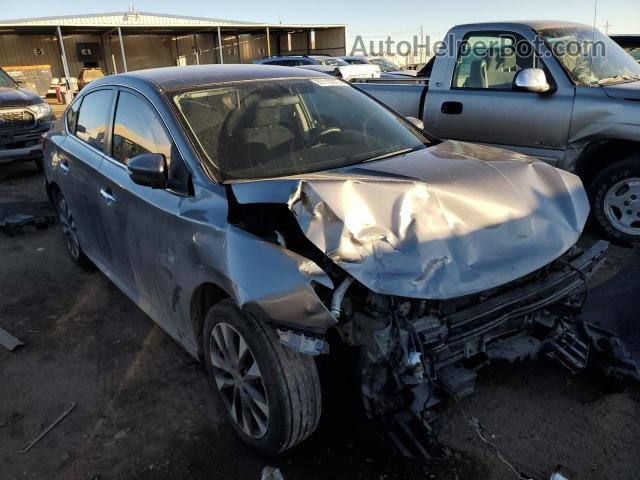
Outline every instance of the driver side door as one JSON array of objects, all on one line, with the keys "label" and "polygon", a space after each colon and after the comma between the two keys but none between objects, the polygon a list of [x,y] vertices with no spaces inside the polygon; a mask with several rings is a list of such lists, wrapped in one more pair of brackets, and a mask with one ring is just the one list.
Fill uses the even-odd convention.
[{"label": "driver side door", "polygon": [[[553,78],[543,62],[533,50],[534,46],[522,36],[514,32],[480,32],[467,33],[459,47],[450,86],[440,89],[429,90],[426,101],[433,104],[427,108],[427,112],[436,112],[437,118],[433,120],[436,136],[448,139],[476,142],[509,149],[536,156],[553,164],[563,157],[567,146],[574,99],[574,89]],[[539,68],[544,69],[553,91],[543,94],[512,90],[512,84],[517,72],[525,68]]]}]

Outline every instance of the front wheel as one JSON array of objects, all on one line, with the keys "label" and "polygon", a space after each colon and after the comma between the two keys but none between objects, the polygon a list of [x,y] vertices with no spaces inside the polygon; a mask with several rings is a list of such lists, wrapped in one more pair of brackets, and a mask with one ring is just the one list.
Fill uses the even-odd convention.
[{"label": "front wheel", "polygon": [[291,448],[312,434],[319,422],[321,411],[321,396],[319,378],[313,358],[299,353],[280,344],[278,336],[272,328],[243,312],[230,300],[224,300],[211,308],[206,317],[203,339],[204,356],[212,388],[216,391],[231,425],[242,440],[264,454],[276,454]]},{"label": "front wheel", "polygon": [[589,191],[592,203],[592,209],[594,218],[601,230],[608,239],[616,243],[628,246],[640,243],[640,157],[635,156],[615,163],[602,170],[592,181]]}]

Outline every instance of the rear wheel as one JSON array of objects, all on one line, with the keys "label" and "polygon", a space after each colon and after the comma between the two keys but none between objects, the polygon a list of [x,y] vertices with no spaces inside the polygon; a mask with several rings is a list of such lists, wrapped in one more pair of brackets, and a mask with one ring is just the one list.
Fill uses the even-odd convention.
[{"label": "rear wheel", "polygon": [[60,225],[61,225],[66,247],[70,256],[75,263],[84,267],[90,267],[91,263],[84,253],[79,240],[75,218],[67,202],[62,193],[58,192],[56,196],[56,203]]},{"label": "rear wheel", "polygon": [[291,448],[311,435],[319,422],[321,411],[321,397],[319,379],[313,358],[294,351],[280,344],[278,337],[273,329],[243,312],[230,300],[224,300],[211,308],[206,317],[203,340],[206,365],[212,386],[215,390],[224,408],[227,418],[238,435],[243,441],[265,454],[276,454]]},{"label": "rear wheel", "polygon": [[599,227],[606,237],[612,241],[624,245],[630,245],[640,243],[640,156],[636,156],[614,163],[600,172],[591,183],[590,192],[593,207],[593,215]]}]

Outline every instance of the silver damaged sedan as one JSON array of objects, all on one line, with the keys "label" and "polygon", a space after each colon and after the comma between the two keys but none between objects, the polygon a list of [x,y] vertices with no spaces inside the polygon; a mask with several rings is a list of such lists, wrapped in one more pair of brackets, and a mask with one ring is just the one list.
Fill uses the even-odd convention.
[{"label": "silver damaged sedan", "polygon": [[303,69],[258,65],[211,65],[141,71],[98,79],[83,89],[49,133],[45,143],[46,189],[56,208],[71,259],[79,265],[94,265],[193,356],[205,362],[212,386],[239,438],[266,454],[280,453],[310,437],[321,418],[321,394],[315,356],[332,354],[336,342],[360,352],[358,364],[344,366],[360,373],[363,407],[368,415],[386,422],[403,454],[419,454],[436,405],[472,393],[477,369],[492,360],[518,360],[549,354],[573,370],[584,368],[589,358],[589,336],[579,316],[589,278],[600,265],[607,243],[599,242],[585,250],[575,247],[590,210],[581,181],[574,175],[512,152],[435,138],[353,86],[332,77]]}]

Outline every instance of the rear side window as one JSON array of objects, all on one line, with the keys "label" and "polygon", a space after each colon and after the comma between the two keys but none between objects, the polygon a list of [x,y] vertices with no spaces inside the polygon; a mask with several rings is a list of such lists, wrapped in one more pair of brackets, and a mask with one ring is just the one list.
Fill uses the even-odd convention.
[{"label": "rear side window", "polygon": [[75,127],[75,135],[80,139],[95,148],[104,152],[105,148],[106,134],[110,116],[113,97],[113,90],[100,90],[85,95],[82,101],[77,118],[77,123]]}]

